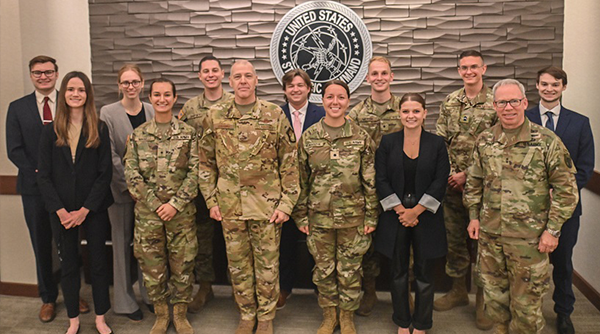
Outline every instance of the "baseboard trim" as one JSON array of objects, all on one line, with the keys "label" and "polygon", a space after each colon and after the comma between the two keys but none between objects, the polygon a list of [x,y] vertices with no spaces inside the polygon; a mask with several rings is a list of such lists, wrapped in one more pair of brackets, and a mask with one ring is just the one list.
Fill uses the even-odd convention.
[{"label": "baseboard trim", "polygon": [[37,284],[10,283],[4,282],[0,282],[0,294],[5,295],[15,296],[30,297],[39,297],[39,294]]},{"label": "baseboard trim", "polygon": [[576,288],[580,290],[585,297],[600,311],[600,293],[580,275],[575,270],[573,273],[573,283]]}]

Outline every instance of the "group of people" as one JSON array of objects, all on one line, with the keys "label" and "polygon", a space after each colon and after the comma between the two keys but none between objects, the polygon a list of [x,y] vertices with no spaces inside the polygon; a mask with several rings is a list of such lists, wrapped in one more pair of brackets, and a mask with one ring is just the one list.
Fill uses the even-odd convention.
[{"label": "group of people", "polygon": [[[58,67],[54,59],[41,55],[30,60],[29,69],[36,92],[11,103],[7,117],[8,156],[19,169],[18,183],[36,257],[42,321],[53,320],[57,290],[52,278],[50,227],[61,258],[61,285],[70,322],[67,334],[77,333],[80,325],[79,226],[84,230],[89,252],[96,327],[100,334],[112,333],[104,316],[111,306],[105,244],[111,224],[114,272],[114,312],[139,322],[144,317],[132,288],[130,242],[139,266],[141,299],[157,315],[150,334],[166,333],[172,321],[178,333],[194,333],[186,314],[199,312],[213,296],[212,242],[216,220],[222,225],[233,293],[241,317],[235,334],[272,334],[276,309],[284,307],[294,285],[296,244],[303,233],[314,260],[313,278],[324,317],[317,334],[332,334],[339,325],[342,334],[356,333],[354,314],[369,316],[377,300],[375,281],[381,269],[381,254],[391,259],[392,318],[400,333],[424,333],[433,326],[433,310],[442,311],[469,304],[466,281],[471,262],[467,238],[478,240],[476,267],[476,327],[500,333],[539,333],[544,325],[540,300],[549,287],[549,260],[554,264],[554,298],[559,333],[573,333],[572,251],[575,245],[581,212],[578,193],[592,174],[594,162],[593,140],[588,118],[562,107],[559,100],[567,84],[566,73],[557,67],[542,68],[537,77],[540,105],[528,111],[524,86],[514,79],[500,80],[491,90],[482,82],[486,67],[483,56],[475,50],[461,53],[457,68],[465,86],[449,95],[441,106],[435,134],[425,131],[426,102],[421,94],[392,95],[390,85],[394,78],[389,60],[380,56],[371,58],[366,79],[372,94],[349,111],[351,91],[345,82],[333,79],[322,86],[322,108],[308,101],[313,85],[307,73],[297,68],[282,77],[285,104],[280,107],[255,96],[259,77],[250,61],[238,60],[232,64],[228,80],[234,94],[223,90],[224,70],[219,60],[211,55],[200,60],[198,76],[205,91],[187,102],[175,118],[173,107],[178,99],[175,83],[162,77],[149,84],[148,103],[141,101],[145,82],[140,68],[132,64],[123,65],[116,78],[121,99],[96,112],[92,86],[85,73],[68,72],[57,92]],[[453,287],[448,293],[434,301],[433,260],[444,256]],[[200,284],[194,296],[193,283]],[[410,287],[415,286],[414,303]]]}]

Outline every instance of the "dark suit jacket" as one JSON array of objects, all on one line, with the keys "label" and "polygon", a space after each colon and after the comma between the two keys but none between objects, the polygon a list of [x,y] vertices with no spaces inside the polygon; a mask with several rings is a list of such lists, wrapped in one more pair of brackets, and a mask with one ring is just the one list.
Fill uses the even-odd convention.
[{"label": "dark suit jacket", "polygon": [[[569,152],[577,170],[576,177],[577,184],[579,191],[585,186],[593,174],[595,159],[594,143],[591,129],[588,117],[562,107],[556,127],[555,132],[561,139]],[[526,115],[530,121],[543,126],[538,105],[526,111]],[[580,200],[572,216],[581,216],[582,210]]]},{"label": "dark suit jacket", "polygon": [[[302,133],[311,126],[316,123],[325,116],[325,112],[323,107],[316,105],[312,103],[308,102],[307,110],[305,120],[303,126]],[[293,129],[293,120],[290,111],[289,105],[290,104],[286,103],[281,106]]]},{"label": "dark suit jacket", "polygon": [[[421,199],[426,193],[436,199],[440,204],[435,214],[427,210],[419,216],[419,223],[414,228],[414,236],[423,247],[419,249],[414,249],[422,258],[429,259],[441,257],[447,253],[447,244],[443,213],[442,201],[445,194],[450,169],[448,155],[444,139],[423,130],[421,137],[415,182],[416,198]],[[400,200],[404,194],[404,182],[403,155],[404,130],[392,134],[384,135],[377,151],[375,160],[377,193],[381,200],[393,194],[397,195]],[[402,226],[395,211],[391,210],[383,212],[380,216],[375,239],[376,250],[392,259],[398,228],[407,228]]]},{"label": "dark suit jacket", "polygon": [[100,145],[96,148],[86,148],[85,143],[87,139],[82,132],[76,150],[76,158],[74,164],[71,155],[70,146],[56,146],[57,137],[54,131],[53,123],[49,124],[44,127],[40,141],[40,147],[38,161],[38,183],[47,209],[51,214],[62,208],[71,211],[85,207],[91,211],[96,212],[107,209],[113,202],[110,186],[112,175],[112,169],[110,139],[107,126],[101,120],[99,125]]},{"label": "dark suit jacket", "polygon": [[9,105],[6,122],[6,135],[7,153],[8,157],[18,168],[17,187],[17,191],[22,194],[29,195],[38,195],[40,194],[36,179],[36,171],[38,163],[38,147],[43,127],[42,121],[40,117],[34,92],[19,99],[14,101]]}]

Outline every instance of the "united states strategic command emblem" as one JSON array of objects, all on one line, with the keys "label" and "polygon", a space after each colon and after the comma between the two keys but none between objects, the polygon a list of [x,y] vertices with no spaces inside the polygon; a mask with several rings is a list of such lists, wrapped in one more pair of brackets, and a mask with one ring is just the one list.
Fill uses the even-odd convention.
[{"label": "united states strategic command emblem", "polygon": [[274,72],[280,83],[283,75],[288,71],[295,68],[299,68],[307,72],[313,82],[314,87],[310,98],[311,102],[321,102],[321,95],[322,85],[331,79],[338,79],[347,83],[352,91],[356,90],[363,81],[368,70],[368,62],[372,56],[372,44],[368,30],[363,22],[354,11],[343,5],[336,2],[314,1],[305,3],[295,7],[284,16],[275,29],[270,46],[270,57]]}]

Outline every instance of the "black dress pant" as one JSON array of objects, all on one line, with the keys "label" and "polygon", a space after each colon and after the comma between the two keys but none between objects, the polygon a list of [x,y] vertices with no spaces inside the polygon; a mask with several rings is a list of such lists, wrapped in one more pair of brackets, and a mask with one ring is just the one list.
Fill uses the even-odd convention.
[{"label": "black dress pant", "polygon": [[58,249],[62,274],[60,282],[69,319],[79,316],[79,294],[81,282],[80,271],[79,238],[80,228],[84,229],[86,236],[90,267],[90,273],[92,284],[92,291],[95,314],[104,315],[110,308],[109,290],[110,278],[105,243],[109,234],[109,222],[107,209],[96,213],[91,212],[87,215],[86,220],[79,226],[67,230],[62,225],[58,217],[55,213],[50,214],[53,235]]},{"label": "black dress pant", "polygon": [[53,272],[53,260],[52,231],[48,213],[45,208],[43,200],[40,195],[22,195],[22,200],[25,218],[28,228],[35,256],[37,277],[38,291],[43,303],[55,303],[58,295],[58,286],[54,279]]},{"label": "black dress pant", "polygon": [[572,256],[574,247],[577,241],[579,226],[580,228],[580,215],[569,219],[563,224],[558,246],[550,255],[550,259],[553,266],[553,281],[555,285],[555,289],[552,297],[555,303],[554,310],[557,314],[570,315],[574,309],[575,297],[572,286],[573,266]]},{"label": "black dress pant", "polygon": [[[280,287],[281,291],[285,291],[291,293],[296,281],[297,273],[297,269],[299,266],[297,259],[298,249],[298,244],[303,235],[303,233],[298,229],[294,220],[290,218],[288,221],[283,223],[281,234],[280,251]],[[313,256],[308,256],[310,263],[309,269],[315,266]],[[312,288],[316,289],[316,285]]]},{"label": "black dress pant", "polygon": [[[391,290],[393,309],[393,320],[396,325],[403,328],[408,328],[412,324],[414,328],[421,330],[426,330],[432,328],[433,300],[434,296],[433,279],[433,261],[421,258],[419,248],[428,246],[419,244],[413,236],[414,232],[414,228],[408,228],[400,225],[397,233],[392,263],[392,286]],[[413,271],[415,279],[415,309],[413,314],[410,313],[409,300],[409,272],[410,250],[411,244],[413,248],[414,264]]]}]

